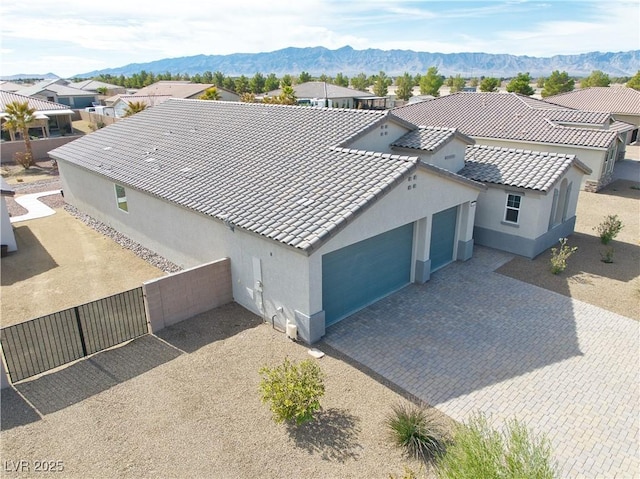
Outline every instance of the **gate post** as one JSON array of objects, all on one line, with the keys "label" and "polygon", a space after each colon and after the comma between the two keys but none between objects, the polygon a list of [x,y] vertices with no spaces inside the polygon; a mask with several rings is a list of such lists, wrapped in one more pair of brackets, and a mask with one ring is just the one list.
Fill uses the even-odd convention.
[{"label": "gate post", "polygon": [[5,389],[11,385],[4,362],[4,355],[1,344],[0,347],[0,389]]},{"label": "gate post", "polygon": [[78,307],[74,307],[74,312],[78,329],[79,334],[79,338],[81,342],[83,357],[87,357],[87,350],[83,331],[81,322],[80,320],[79,309]]}]

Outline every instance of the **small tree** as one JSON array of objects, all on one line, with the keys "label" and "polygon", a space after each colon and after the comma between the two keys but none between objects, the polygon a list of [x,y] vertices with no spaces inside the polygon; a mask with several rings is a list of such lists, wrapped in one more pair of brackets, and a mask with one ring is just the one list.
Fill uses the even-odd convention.
[{"label": "small tree", "polygon": [[305,83],[311,81],[312,77],[311,76],[308,72],[302,71],[299,76],[298,81],[298,83]]},{"label": "small tree", "polygon": [[147,108],[147,104],[141,101],[136,101],[138,102],[129,102],[125,110],[125,117],[129,117],[142,111],[143,111]]},{"label": "small tree", "polygon": [[388,77],[384,71],[380,71],[376,78],[373,88],[373,92],[376,96],[383,97],[387,96],[388,92],[388,88],[393,81]]},{"label": "small tree", "polygon": [[265,82],[264,91],[268,92],[274,90],[278,89],[280,84],[280,81],[274,73],[271,73],[266,77]]},{"label": "small tree", "polygon": [[249,82],[249,87],[251,92],[255,94],[259,94],[264,92],[265,90],[266,78],[258,71],[251,79]]},{"label": "small tree", "polygon": [[366,91],[370,84],[366,74],[364,73],[360,73],[351,79],[351,85],[354,89],[362,91]]},{"label": "small tree", "polygon": [[336,85],[344,87],[348,87],[349,85],[349,78],[342,73],[341,72],[336,75],[336,76],[333,82]]},{"label": "small tree", "polygon": [[439,75],[437,67],[433,66],[429,67],[426,74],[421,76],[419,84],[420,86],[420,95],[430,95],[435,97],[439,97],[439,89],[443,86],[444,80],[441,75]]},{"label": "small tree", "polygon": [[25,144],[25,153],[20,155],[16,155],[16,161],[28,170],[33,164],[33,157],[32,148],[29,135],[29,127],[35,120],[35,109],[30,107],[28,101],[21,102],[15,101],[6,104],[4,111],[5,115],[3,123],[3,128],[9,132],[13,141],[16,132],[20,132]]},{"label": "small tree", "polygon": [[496,92],[500,84],[500,80],[496,78],[490,77],[485,77],[480,83],[480,91],[483,92]]},{"label": "small tree", "polygon": [[506,89],[508,92],[512,92],[517,93],[528,96],[533,95],[535,91],[530,85],[531,81],[531,78],[528,72],[526,73],[520,73],[507,84]]},{"label": "small tree", "polygon": [[640,91],[640,70],[637,71],[637,72],[626,84],[627,87]]},{"label": "small tree", "polygon": [[314,413],[320,409],[320,399],[324,394],[325,390],[324,381],[324,375],[317,363],[309,359],[296,364],[285,358],[284,362],[279,366],[272,368],[262,367],[259,372],[262,377],[260,384],[261,398],[263,403],[270,403],[275,423],[292,422],[299,424],[313,420]]},{"label": "small tree", "polygon": [[220,100],[221,97],[219,92],[218,91],[217,87],[213,86],[205,90],[205,92],[201,95],[198,98],[202,100]]},{"label": "small tree", "polygon": [[462,75],[458,74],[454,77],[452,77],[451,88],[451,93],[453,93],[458,92],[463,90],[466,84],[465,79],[460,76]]},{"label": "small tree", "polygon": [[396,85],[397,87],[396,92],[396,96],[398,100],[406,101],[410,99],[412,95],[413,85],[414,87],[413,78],[407,71],[401,76],[396,78]]},{"label": "small tree", "polygon": [[617,215],[607,215],[604,219],[598,226],[593,228],[598,234],[600,238],[602,244],[607,244],[614,239],[623,228],[623,224]]},{"label": "small tree", "polygon": [[597,87],[609,87],[611,82],[609,76],[600,70],[594,70],[589,76],[580,81],[580,88]]},{"label": "small tree", "polygon": [[557,69],[545,80],[544,87],[541,93],[542,97],[550,96],[571,91],[574,89],[575,81],[571,78],[570,78],[567,72],[560,73]]}]

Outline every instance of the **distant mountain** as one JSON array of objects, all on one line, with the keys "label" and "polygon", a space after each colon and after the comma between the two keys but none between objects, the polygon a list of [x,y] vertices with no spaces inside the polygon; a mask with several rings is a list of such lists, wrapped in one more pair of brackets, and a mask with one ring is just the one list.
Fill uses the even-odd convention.
[{"label": "distant mountain", "polygon": [[575,55],[558,55],[546,58],[500,54],[474,53],[454,53],[450,54],[419,52],[408,50],[381,50],[377,49],[357,50],[347,46],[334,51],[323,47],[287,48],[272,52],[251,54],[241,53],[226,55],[203,55],[166,59],[145,63],[130,64],[122,67],[92,71],[76,75],[76,77],[89,78],[100,74],[123,75],[127,76],[144,70],[150,73],[192,74],[220,71],[229,76],[253,76],[255,72],[296,75],[304,70],[314,76],[325,74],[332,76],[340,72],[349,76],[360,73],[373,74],[383,70],[387,75],[394,76],[408,72],[412,74],[423,73],[431,66],[436,66],[441,74],[447,75],[510,77],[520,72],[529,72],[532,77],[547,76],[554,70],[566,71],[573,76],[586,76],[594,70],[600,70],[612,76],[633,76],[640,68],[640,50],[612,53],[593,52]]},{"label": "distant mountain", "polygon": [[35,74],[18,74],[7,76],[0,77],[0,81],[11,81],[27,79],[59,79],[60,77],[52,73],[39,74],[33,73]]}]

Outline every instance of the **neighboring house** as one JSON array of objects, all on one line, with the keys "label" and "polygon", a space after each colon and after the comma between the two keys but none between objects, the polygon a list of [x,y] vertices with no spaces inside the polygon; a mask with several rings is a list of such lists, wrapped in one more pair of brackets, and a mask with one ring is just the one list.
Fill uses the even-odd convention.
[{"label": "neighboring house", "polygon": [[81,90],[67,85],[68,81],[61,79],[46,80],[29,87],[24,88],[16,92],[21,95],[28,96],[62,104],[73,109],[83,109],[91,106],[98,101],[98,94],[94,92]]},{"label": "neighboring house", "polygon": [[0,81],[0,91],[11,92],[15,92],[20,90],[21,89],[25,88],[25,85],[12,82],[8,81]]},{"label": "neighboring house", "polygon": [[487,190],[480,193],[475,216],[474,237],[475,243],[499,249],[531,258],[538,255],[574,232],[580,180],[592,171],[573,155],[518,150],[479,145],[467,148],[465,166],[458,173],[488,186]]},{"label": "neighboring house", "polygon": [[[0,92],[0,118],[4,117],[5,106],[10,103],[17,102],[22,103],[27,101],[30,107],[36,110],[35,115],[35,120],[30,126],[31,134],[45,138],[49,137],[51,133],[66,134],[72,132],[72,116],[74,112],[65,105],[60,104],[40,99],[9,92]],[[10,140],[15,141],[15,134],[10,132]]]},{"label": "neighboring house", "polygon": [[[188,267],[224,257],[230,257],[234,301],[282,328],[289,322],[295,322],[302,340],[313,343],[323,337],[326,327],[412,282],[425,282],[435,270],[453,261],[468,259],[472,253],[475,204],[485,186],[444,168],[449,164],[455,169],[463,165],[464,148],[471,140],[453,130],[421,129],[414,140],[416,127],[386,111],[289,106],[252,103],[174,99],[49,152],[57,160],[66,201],[181,266]],[[394,154],[395,148],[417,151],[415,156]]]},{"label": "neighboring house", "polygon": [[136,95],[119,95],[108,100],[114,111],[115,117],[120,118],[125,117],[127,109],[132,102],[135,103],[140,102],[146,105],[148,109],[163,103],[171,98],[171,96],[165,95],[161,96],[155,95],[144,96]]},{"label": "neighboring house", "polygon": [[[299,105],[307,105],[325,107],[367,109],[386,109],[386,99],[377,97],[370,93],[352,89],[320,81],[311,81],[292,86]],[[263,96],[274,97],[279,96],[282,92],[282,88],[267,93]]]},{"label": "neighboring house", "polygon": [[[96,80],[86,80],[79,82],[71,82],[68,86],[94,93],[98,95],[106,95],[111,96],[119,94],[126,94],[127,92],[126,88],[118,85],[111,84],[104,82]],[[99,89],[101,90],[106,89],[106,93],[100,93]]]},{"label": "neighboring house", "polygon": [[640,142],[638,133],[640,126],[640,91],[625,87],[590,87],[544,98],[544,100],[564,107],[590,111],[602,111],[611,113],[612,117],[616,120],[634,125],[634,129],[627,133],[627,144]]},{"label": "neighboring house", "polygon": [[240,97],[234,92],[212,84],[207,84],[193,83],[186,81],[160,81],[139,90],[133,95],[138,96],[169,96],[173,98],[190,99],[197,99],[204,94],[207,89],[215,87],[220,95],[220,100],[225,101],[239,101]]},{"label": "neighboring house", "polygon": [[576,156],[593,172],[583,178],[581,187],[595,192],[611,181],[615,160],[624,154],[626,132],[634,129],[632,125],[614,120],[610,113],[574,110],[533,98],[511,93],[457,93],[431,100],[403,106],[392,110],[393,114],[415,124],[458,128],[463,133],[474,139],[476,143],[491,146],[549,152]]},{"label": "neighboring house", "polygon": [[7,252],[17,251],[17,245],[12,225],[10,221],[10,217],[5,197],[10,197],[15,195],[14,189],[6,182],[4,178],[0,177],[0,242],[2,246],[2,252],[4,255],[5,245]]}]

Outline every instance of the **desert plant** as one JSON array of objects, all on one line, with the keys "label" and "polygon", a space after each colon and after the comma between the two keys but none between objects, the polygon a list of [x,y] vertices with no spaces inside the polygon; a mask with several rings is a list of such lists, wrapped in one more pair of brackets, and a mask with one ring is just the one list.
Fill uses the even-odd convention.
[{"label": "desert plant", "polygon": [[417,473],[407,466],[404,466],[404,471],[402,475],[403,476],[397,476],[394,474],[389,474],[389,479],[417,479],[418,477]]},{"label": "desert plant", "polygon": [[607,215],[604,219],[598,226],[593,228],[598,234],[600,238],[602,244],[607,244],[616,237],[623,227],[623,223],[618,217],[617,215]]},{"label": "desert plant", "polygon": [[427,461],[433,459],[438,455],[444,452],[446,441],[446,433],[441,423],[425,408],[408,403],[400,403],[392,407],[392,411],[386,422],[391,438],[395,445],[403,449],[410,456]]},{"label": "desert plant", "polygon": [[481,478],[530,479],[551,479],[558,476],[557,465],[553,462],[550,444],[545,436],[537,437],[522,424],[515,419],[508,422],[502,431],[496,431],[489,426],[487,418],[479,413],[475,413],[467,424],[460,425],[454,434],[453,442],[447,449],[446,453],[437,459],[436,468],[437,477],[441,479]]},{"label": "desert plant", "polygon": [[615,251],[613,247],[609,247],[599,254],[601,254],[601,260],[605,263],[613,263],[614,255]]},{"label": "desert plant", "polygon": [[554,274],[558,274],[566,269],[567,265],[567,259],[579,248],[575,247],[568,247],[566,238],[560,238],[560,248],[551,248],[551,272]]},{"label": "desert plant", "polygon": [[286,358],[281,365],[272,368],[265,366],[259,370],[262,377],[260,387],[263,403],[269,402],[275,423],[292,422],[299,424],[312,420],[314,412],[320,409],[320,399],[324,394],[325,390],[324,381],[324,375],[318,364],[310,359],[304,360],[297,364]]}]

